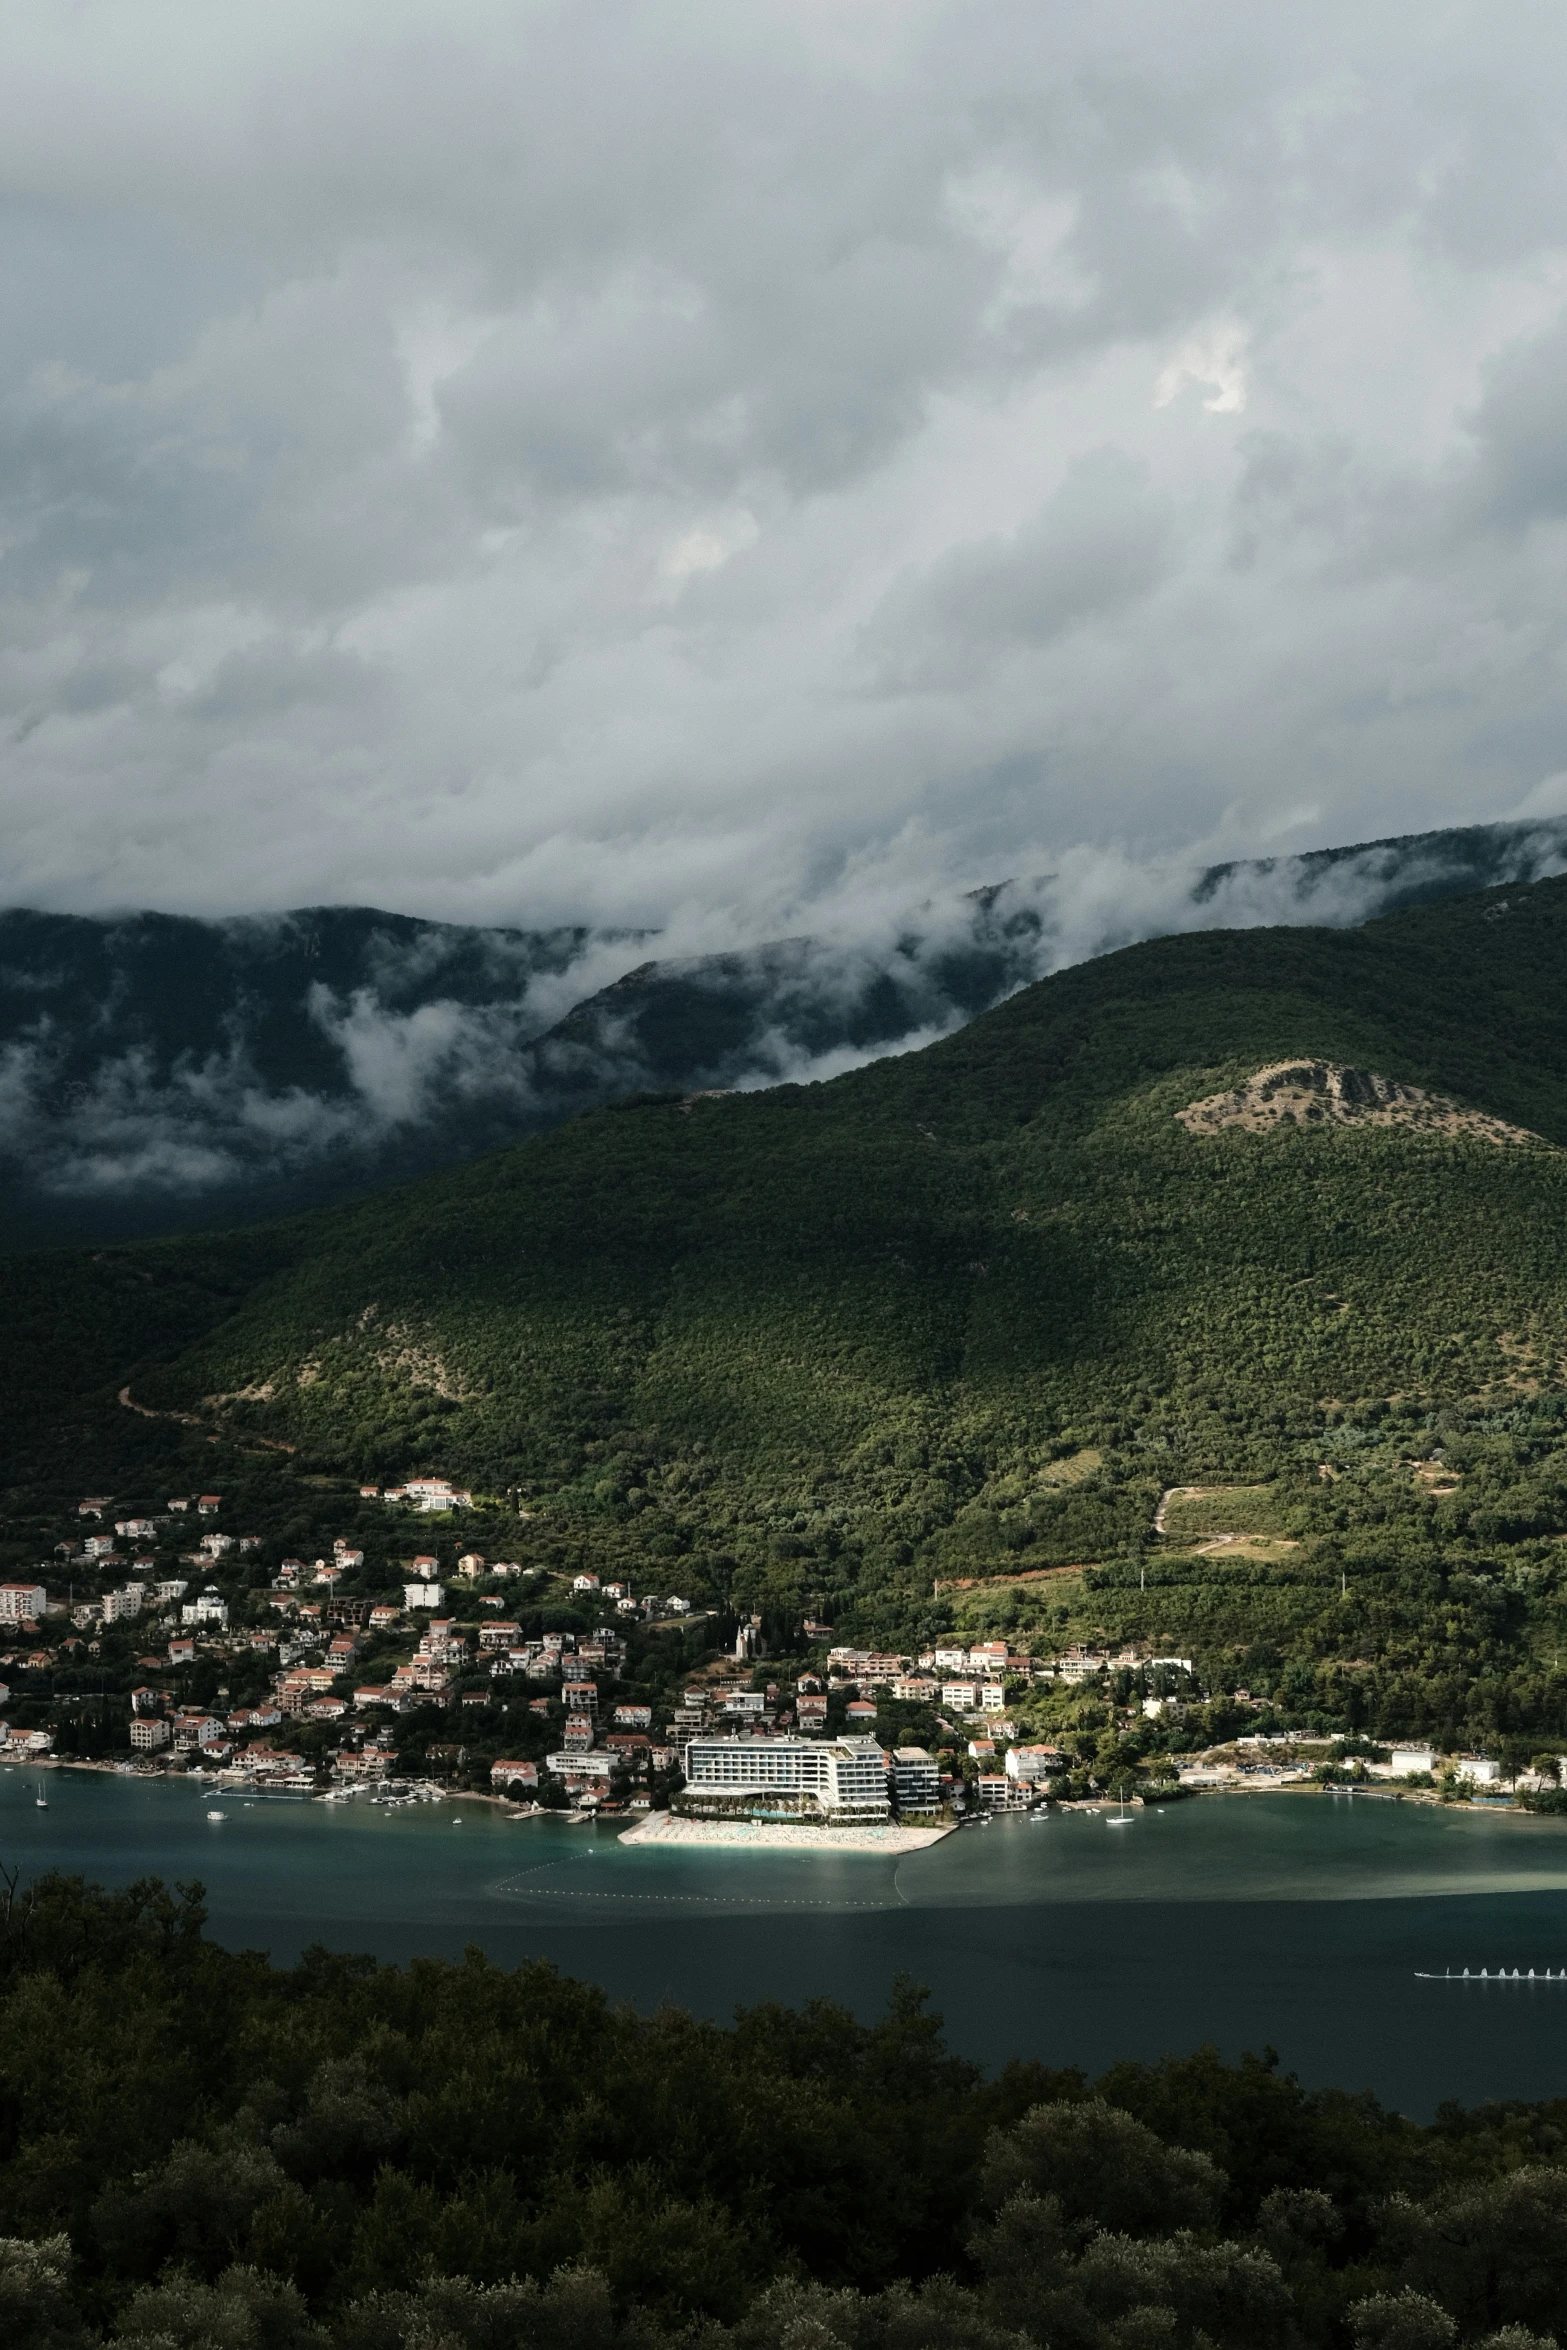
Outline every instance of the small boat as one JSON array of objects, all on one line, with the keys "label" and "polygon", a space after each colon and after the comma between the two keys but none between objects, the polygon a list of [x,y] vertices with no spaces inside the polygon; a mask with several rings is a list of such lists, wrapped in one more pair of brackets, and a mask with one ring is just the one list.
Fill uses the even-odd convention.
[{"label": "small boat", "polygon": [[35,1804],[37,1808],[48,1808],[48,1804],[40,1786],[38,1791],[35,1796]]},{"label": "small boat", "polygon": [[227,1817],[226,1813],[220,1809],[207,1809],[205,1816],[209,1822],[221,1822]]},{"label": "small boat", "polygon": [[455,1828],[459,1828],[464,1824],[460,1818],[454,1818],[450,1824]]}]

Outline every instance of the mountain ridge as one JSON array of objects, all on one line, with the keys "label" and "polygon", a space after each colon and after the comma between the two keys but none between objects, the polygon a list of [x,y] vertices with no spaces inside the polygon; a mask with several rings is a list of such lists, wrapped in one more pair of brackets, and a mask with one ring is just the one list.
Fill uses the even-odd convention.
[{"label": "mountain ridge", "polygon": [[[1567,1731],[1567,1686],[1553,1662],[1567,1618],[1559,1536],[1567,1518],[1567,880],[1410,909],[1357,930],[1204,931],[1118,951],[1034,983],[945,1041],[818,1083],[600,1107],[529,1141],[366,1202],[244,1231],[0,1266],[12,1351],[0,1370],[17,1488],[63,1490],[86,1473],[136,1485],[226,1459],[230,1478],[383,1483],[426,1469],[469,1483],[524,1558],[594,1568],[783,1624],[809,1612],[882,1644],[909,1645],[950,1625],[1150,1641],[1265,1685],[1309,1672],[1322,1710],[1352,1662],[1390,1731],[1506,1715]],[[1376,1072],[1539,1134],[1552,1148],[1505,1150],[1463,1133],[1366,1125],[1189,1135],[1176,1112],[1290,1055]],[[1156,1532],[1159,1496],[1175,1485],[1260,1488],[1266,1524],[1215,1560]],[[1454,1499],[1411,1474],[1435,1446],[1463,1465]]]},{"label": "mountain ridge", "polygon": [[89,1244],[258,1219],[369,1192],[544,1129],[590,1104],[644,1091],[748,1088],[826,1073],[948,1033],[1043,973],[1148,936],[1276,918],[1345,922],[1548,871],[1567,857],[1567,824],[1514,824],[1392,839],[1151,879],[1130,869],[1115,891],[1066,873],[995,884],[841,940],[802,935],[706,955],[648,956],[651,936],[568,926],[536,932],[426,922],[369,908],[312,908],[210,924],[174,916],[0,915],[0,1187],[8,1245]]}]

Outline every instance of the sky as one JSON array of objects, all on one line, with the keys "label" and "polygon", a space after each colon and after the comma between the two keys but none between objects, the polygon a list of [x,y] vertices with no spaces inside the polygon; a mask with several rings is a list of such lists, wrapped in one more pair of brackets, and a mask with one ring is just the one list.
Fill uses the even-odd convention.
[{"label": "sky", "polygon": [[1567,19],[1558,6],[1038,0],[572,0],[10,0],[0,32],[0,900],[82,913],[137,906],[213,915],[346,900],[463,922],[656,926],[688,946],[859,921],[930,891],[1065,871],[1102,895],[1137,873],[1567,808]]}]

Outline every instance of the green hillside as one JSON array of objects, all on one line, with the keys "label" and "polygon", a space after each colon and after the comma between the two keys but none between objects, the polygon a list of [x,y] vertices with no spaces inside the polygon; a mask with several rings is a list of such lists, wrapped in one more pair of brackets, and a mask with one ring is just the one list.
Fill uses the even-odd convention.
[{"label": "green hillside", "polygon": [[[0,1266],[12,1342],[5,1370],[16,1473],[54,1482],[169,1441],[293,1445],[290,1475],[447,1473],[533,1513],[516,1540],[604,1560],[734,1606],[817,1612],[875,1638],[978,1622],[1195,1642],[1262,1686],[1351,1669],[1365,1716],[1561,1728],[1559,1536],[1567,1523],[1567,883],[1557,880],[1409,911],[1359,930],[1217,932],[1130,948],[1031,987],[947,1042],[819,1086],[600,1110],[533,1142],[364,1205],[246,1234]],[[1366,1124],[1189,1134],[1175,1113],[1287,1057],[1312,1057],[1445,1095],[1541,1138],[1506,1145],[1459,1132]],[[1266,1486],[1239,1514],[1152,1531],[1166,1487]],[[112,1402],[127,1380],[135,1401],[200,1423],[148,1422]],[[1410,1465],[1444,1447],[1447,1492]]]}]

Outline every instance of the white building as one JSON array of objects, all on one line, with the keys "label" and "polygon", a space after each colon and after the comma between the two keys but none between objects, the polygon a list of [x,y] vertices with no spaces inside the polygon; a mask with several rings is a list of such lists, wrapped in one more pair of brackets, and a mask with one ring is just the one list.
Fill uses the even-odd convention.
[{"label": "white building", "polygon": [[615,1754],[599,1750],[561,1750],[546,1756],[546,1769],[560,1778],[595,1779],[607,1782],[618,1758]]},{"label": "white building", "polygon": [[1493,1759],[1475,1756],[1467,1756],[1457,1759],[1456,1774],[1460,1781],[1477,1786],[1500,1785],[1502,1778],[1501,1765]]},{"label": "white building", "polygon": [[105,1594],[102,1603],[102,1619],[105,1625],[140,1615],[146,1588],[140,1584],[130,1583],[120,1589]]},{"label": "white building", "polygon": [[1033,1784],[1057,1774],[1066,1767],[1066,1759],[1058,1748],[1044,1744],[1023,1744],[1010,1747],[1005,1759],[1004,1773],[1017,1783]]},{"label": "white building", "polygon": [[833,1741],[780,1737],[695,1737],[686,1747],[684,1768],[691,1808],[700,1808],[703,1798],[733,1798],[765,1815],[769,1799],[793,1815],[813,1812],[834,1821],[876,1824],[890,1818],[885,1755],[873,1737],[849,1738]]},{"label": "white building", "polygon": [[444,1586],[438,1582],[419,1581],[404,1583],[404,1609],[437,1609],[442,1606],[444,1598]]},{"label": "white building", "polygon": [[472,1496],[469,1490],[454,1487],[447,1479],[410,1479],[401,1490],[401,1496],[423,1511],[436,1512],[471,1506]]},{"label": "white building", "polygon": [[130,1743],[134,1749],[156,1751],[169,1745],[172,1737],[171,1726],[165,1718],[151,1716],[140,1716],[132,1719],[130,1726]]},{"label": "white building", "polygon": [[43,1585],[20,1581],[0,1582],[0,1620],[16,1621],[40,1617],[45,1612],[47,1591]]},{"label": "white building", "polygon": [[197,1599],[182,1606],[181,1619],[185,1625],[205,1625],[226,1626],[228,1621],[228,1608],[222,1597],[213,1590],[201,1594]]}]

